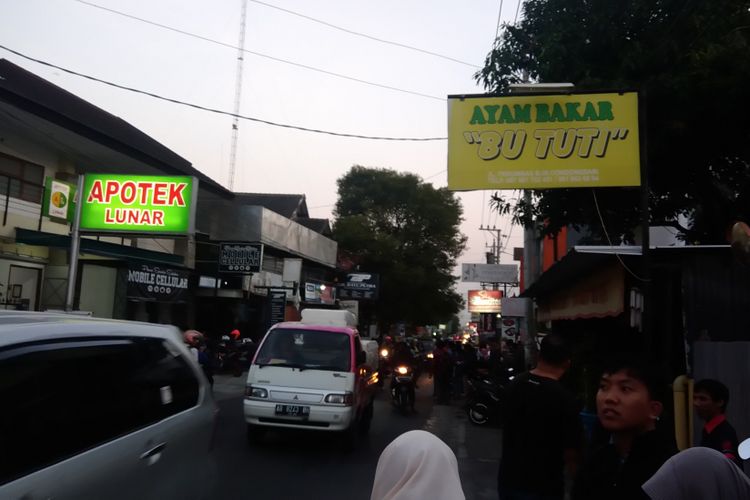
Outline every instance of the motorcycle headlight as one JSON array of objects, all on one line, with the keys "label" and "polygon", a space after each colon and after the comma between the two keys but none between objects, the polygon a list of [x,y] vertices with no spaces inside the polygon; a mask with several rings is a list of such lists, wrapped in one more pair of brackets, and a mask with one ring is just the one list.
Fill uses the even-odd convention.
[{"label": "motorcycle headlight", "polygon": [[380,351],[380,355],[384,358],[387,358],[389,354],[389,353],[387,349],[383,349]]},{"label": "motorcycle headlight", "polygon": [[403,366],[399,366],[396,370],[399,374],[404,375],[406,375],[409,371],[409,369],[407,367]]},{"label": "motorcycle headlight", "polygon": [[434,359],[434,354],[431,352],[426,355],[426,357],[429,359]]}]

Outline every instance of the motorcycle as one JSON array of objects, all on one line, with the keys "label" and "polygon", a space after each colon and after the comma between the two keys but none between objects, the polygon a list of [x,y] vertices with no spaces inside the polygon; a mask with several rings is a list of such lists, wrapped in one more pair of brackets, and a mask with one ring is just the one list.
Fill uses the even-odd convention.
[{"label": "motorcycle", "polygon": [[[502,415],[502,404],[503,394],[505,389],[504,385],[483,375],[478,374],[467,379],[469,390],[466,407],[466,410],[470,421],[476,425],[482,426],[492,422],[498,422]],[[512,376],[507,377],[512,380]]]},{"label": "motorcycle", "polygon": [[394,369],[391,387],[391,392],[393,404],[400,410],[402,414],[406,414],[413,408],[414,404],[415,384],[413,368],[405,365],[399,365]]}]

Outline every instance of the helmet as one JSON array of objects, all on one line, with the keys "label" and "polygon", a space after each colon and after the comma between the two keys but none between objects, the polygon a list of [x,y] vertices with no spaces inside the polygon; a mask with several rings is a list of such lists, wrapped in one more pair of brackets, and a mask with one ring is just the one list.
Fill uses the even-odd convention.
[{"label": "helmet", "polygon": [[188,330],[183,333],[185,343],[191,346],[195,346],[199,344],[203,341],[203,334],[196,330]]},{"label": "helmet", "polygon": [[239,339],[239,338],[241,335],[240,331],[237,329],[235,329],[230,332],[230,336],[235,340]]}]

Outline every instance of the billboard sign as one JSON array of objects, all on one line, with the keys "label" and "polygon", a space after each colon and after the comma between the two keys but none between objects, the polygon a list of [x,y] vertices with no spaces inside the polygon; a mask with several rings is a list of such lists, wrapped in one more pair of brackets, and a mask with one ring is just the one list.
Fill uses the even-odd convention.
[{"label": "billboard sign", "polygon": [[500,313],[501,311],[502,290],[472,290],[468,292],[468,311],[471,313]]},{"label": "billboard sign", "polygon": [[374,300],[378,298],[379,280],[379,274],[360,272],[358,273],[351,273],[347,274],[345,281],[338,286],[338,297],[342,299],[365,299]]},{"label": "billboard sign", "polygon": [[485,96],[448,96],[448,188],[454,190],[499,189],[540,189],[582,187],[640,186],[640,156],[638,110],[638,94],[634,92],[615,93]]},{"label": "billboard sign", "polygon": [[219,272],[224,273],[244,274],[259,273],[262,268],[264,245],[259,243],[220,243],[219,268]]},{"label": "billboard sign", "polygon": [[128,298],[144,300],[167,302],[183,302],[187,300],[187,293],[189,285],[189,272],[182,270],[144,264],[136,265],[131,264],[128,270],[127,293]]},{"label": "billboard sign", "polygon": [[85,174],[84,189],[81,198],[82,202],[80,226],[82,231],[172,234],[179,235],[194,232],[194,212],[197,194],[197,179],[185,176],[144,176],[97,174]]},{"label": "billboard sign", "polygon": [[514,264],[462,264],[461,280],[465,282],[500,283],[507,283],[509,284],[518,282],[518,267]]}]

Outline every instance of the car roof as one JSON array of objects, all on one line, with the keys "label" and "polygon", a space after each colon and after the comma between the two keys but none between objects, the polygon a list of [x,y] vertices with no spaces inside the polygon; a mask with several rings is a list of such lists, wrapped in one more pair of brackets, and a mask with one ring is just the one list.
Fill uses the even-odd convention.
[{"label": "car roof", "polygon": [[352,336],[356,335],[358,333],[355,328],[342,326],[320,325],[298,322],[281,322],[283,323],[278,323],[271,328],[273,329],[281,328],[303,330],[324,331],[338,333],[343,333]]},{"label": "car roof", "polygon": [[0,347],[26,342],[75,337],[130,336],[156,337],[168,339],[179,339],[179,331],[175,326],[130,321],[96,318],[74,314],[20,311],[6,311],[0,310]]}]

